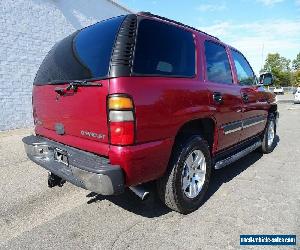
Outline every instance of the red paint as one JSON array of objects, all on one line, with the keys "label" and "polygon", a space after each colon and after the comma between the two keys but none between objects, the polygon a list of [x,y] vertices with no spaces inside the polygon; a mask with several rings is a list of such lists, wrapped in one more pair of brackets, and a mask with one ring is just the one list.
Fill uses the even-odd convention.
[{"label": "red paint", "polygon": [[154,180],[162,176],[166,169],[171,152],[171,149],[174,142],[172,138],[168,138],[170,139],[158,140],[159,141],[145,143],[132,146],[120,147],[122,146],[110,146],[109,158],[112,164],[120,165],[123,169],[125,174],[125,181],[128,186],[135,185],[152,180]]},{"label": "red paint", "polygon": [[[275,102],[272,94],[268,93],[257,87],[242,87],[237,84],[236,71],[232,68],[234,84],[228,85],[210,82],[206,81],[204,52],[203,45],[205,39],[212,40],[212,38],[191,30],[194,34],[196,47],[196,76],[192,78],[142,77],[123,77],[106,80],[101,80],[102,87],[79,87],[77,93],[70,93],[65,96],[59,96],[55,91],[56,85],[35,86],[33,90],[33,107],[37,123],[35,131],[39,135],[91,152],[108,157],[111,163],[119,165],[124,169],[127,185],[134,185],[156,179],[162,176],[166,170],[176,134],[184,124],[195,119],[210,118],[215,122],[215,133],[212,154],[231,146],[246,138],[262,131],[265,124],[251,128],[246,131],[225,135],[222,126],[231,122],[262,114],[266,116],[271,102]],[[133,99],[135,110],[135,128],[127,124],[122,128],[124,133],[129,135],[134,128],[135,140],[131,146],[115,146],[113,137],[110,145],[108,132],[109,128],[107,116],[107,97],[111,94],[127,94]],[[213,92],[221,92],[224,99],[224,104],[216,104],[212,98]],[[55,133],[55,123],[63,123],[65,127],[65,134],[60,136]],[[242,102],[241,96],[244,91],[248,93],[250,101],[246,104]],[[98,137],[88,137],[82,130],[102,135]],[[126,136],[123,140],[132,140],[134,137]],[[227,47],[231,65],[233,64],[230,52]],[[118,124],[112,124],[111,131],[115,129]],[[114,136],[122,136],[115,133]]]},{"label": "red paint", "polygon": [[[33,91],[33,107],[37,118],[42,124],[37,126],[38,130],[40,126],[43,128],[49,130],[49,134],[46,132],[45,136],[50,136],[53,140],[51,132],[55,131],[55,123],[63,123],[65,130],[65,135],[80,139],[87,139],[104,143],[108,143],[108,134],[106,104],[106,99],[108,92],[108,87],[109,80],[101,81],[103,87],[94,87],[78,88],[77,92],[69,91],[67,95],[60,95],[55,92],[55,88],[62,88],[68,85],[52,85],[34,86]],[[81,133],[82,130],[99,134],[104,135],[105,138],[89,137]]]}]

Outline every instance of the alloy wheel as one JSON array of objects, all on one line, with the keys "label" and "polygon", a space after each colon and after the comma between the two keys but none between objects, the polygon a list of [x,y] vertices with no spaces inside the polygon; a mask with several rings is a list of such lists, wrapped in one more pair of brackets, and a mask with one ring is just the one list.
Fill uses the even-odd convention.
[{"label": "alloy wheel", "polygon": [[184,192],[185,196],[191,199],[195,198],[200,192],[202,189],[203,185],[205,181],[206,171],[206,161],[203,153],[199,150],[193,150],[189,155],[185,161],[184,164],[182,172],[182,191]]}]

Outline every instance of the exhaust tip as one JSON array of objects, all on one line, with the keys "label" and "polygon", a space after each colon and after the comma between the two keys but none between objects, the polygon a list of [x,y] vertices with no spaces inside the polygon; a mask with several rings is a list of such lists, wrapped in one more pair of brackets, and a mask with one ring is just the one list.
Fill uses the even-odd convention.
[{"label": "exhaust tip", "polygon": [[148,199],[150,195],[150,192],[146,191],[145,191],[141,199],[144,200]]},{"label": "exhaust tip", "polygon": [[150,193],[150,192],[145,190],[142,186],[131,186],[133,187],[129,187],[131,191],[137,195],[141,200],[145,200],[149,197]]}]

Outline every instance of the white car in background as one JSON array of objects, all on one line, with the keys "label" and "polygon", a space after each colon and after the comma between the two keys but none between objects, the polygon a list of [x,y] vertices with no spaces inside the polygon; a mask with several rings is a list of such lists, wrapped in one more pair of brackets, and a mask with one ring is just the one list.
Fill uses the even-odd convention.
[{"label": "white car in background", "polygon": [[283,95],[284,93],[284,91],[283,87],[275,87],[274,91],[273,92],[277,95]]},{"label": "white car in background", "polygon": [[294,103],[297,104],[295,103],[300,103],[300,87],[296,89],[298,90],[295,92],[294,99]]}]

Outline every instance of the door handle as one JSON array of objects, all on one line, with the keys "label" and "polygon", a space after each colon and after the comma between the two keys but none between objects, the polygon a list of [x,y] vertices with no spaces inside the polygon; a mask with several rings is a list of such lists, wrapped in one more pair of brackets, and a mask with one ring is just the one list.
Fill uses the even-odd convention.
[{"label": "door handle", "polygon": [[242,96],[243,101],[246,103],[249,101],[249,97],[247,93],[243,93]]},{"label": "door handle", "polygon": [[223,102],[223,98],[221,93],[219,92],[214,92],[213,95],[213,99],[216,103],[221,104]]}]

